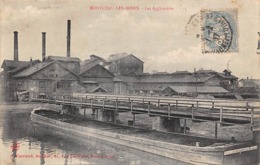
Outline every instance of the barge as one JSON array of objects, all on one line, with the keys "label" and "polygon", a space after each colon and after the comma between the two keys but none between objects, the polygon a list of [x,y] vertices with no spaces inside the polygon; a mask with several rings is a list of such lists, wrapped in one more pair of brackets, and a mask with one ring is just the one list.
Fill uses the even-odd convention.
[{"label": "barge", "polygon": [[112,132],[107,129],[103,129],[93,128],[77,123],[73,123],[73,118],[62,119],[64,118],[54,118],[49,116],[59,116],[59,112],[50,109],[36,108],[31,113],[31,120],[36,123],[55,128],[57,128],[64,131],[69,132],[81,137],[98,139],[103,141],[107,141],[113,143],[136,149],[161,156],[181,161],[192,164],[201,164],[199,165],[208,164],[220,165],[225,164],[229,165],[232,164],[240,165],[249,164],[256,164],[257,160],[257,146],[250,142],[232,142],[218,143],[199,145],[201,146],[180,144],[163,141],[156,140],[151,138],[144,138],[122,133],[123,132]]}]

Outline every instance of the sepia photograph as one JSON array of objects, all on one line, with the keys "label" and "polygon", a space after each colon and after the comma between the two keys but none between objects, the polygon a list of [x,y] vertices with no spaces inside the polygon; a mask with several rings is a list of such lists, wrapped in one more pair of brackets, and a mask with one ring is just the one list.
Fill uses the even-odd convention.
[{"label": "sepia photograph", "polygon": [[246,1],[236,0],[108,0],[0,0],[0,165],[205,165],[260,165],[260,4],[259,0]]}]

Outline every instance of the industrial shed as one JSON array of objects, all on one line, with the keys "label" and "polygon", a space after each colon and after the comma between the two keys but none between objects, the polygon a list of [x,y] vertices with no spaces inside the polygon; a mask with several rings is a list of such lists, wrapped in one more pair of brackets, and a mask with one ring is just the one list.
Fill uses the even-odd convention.
[{"label": "industrial shed", "polygon": [[225,94],[230,92],[221,87],[215,86],[169,86],[162,90],[162,94],[168,96],[175,95],[192,96],[200,94]]}]

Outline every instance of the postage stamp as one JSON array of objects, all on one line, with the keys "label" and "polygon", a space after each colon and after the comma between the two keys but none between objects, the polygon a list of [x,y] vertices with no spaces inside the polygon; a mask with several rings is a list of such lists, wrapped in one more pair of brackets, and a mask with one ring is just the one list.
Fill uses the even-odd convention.
[{"label": "postage stamp", "polygon": [[238,21],[237,17],[238,11],[235,9],[228,9],[226,10],[201,10],[201,26],[202,32],[201,36],[202,42],[201,40],[202,46],[202,53],[229,53],[238,52]]}]

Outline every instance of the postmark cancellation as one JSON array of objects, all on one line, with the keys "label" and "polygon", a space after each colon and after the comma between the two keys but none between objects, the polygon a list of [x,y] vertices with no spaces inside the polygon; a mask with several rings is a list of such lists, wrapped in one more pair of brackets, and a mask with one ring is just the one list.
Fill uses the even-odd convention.
[{"label": "postmark cancellation", "polygon": [[226,10],[201,10],[201,27],[202,31],[201,36],[202,42],[201,40],[202,48],[202,53],[229,53],[238,52],[238,21],[237,16],[238,12],[237,9],[228,9]]}]

